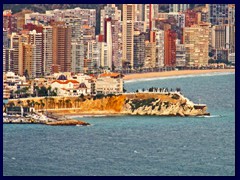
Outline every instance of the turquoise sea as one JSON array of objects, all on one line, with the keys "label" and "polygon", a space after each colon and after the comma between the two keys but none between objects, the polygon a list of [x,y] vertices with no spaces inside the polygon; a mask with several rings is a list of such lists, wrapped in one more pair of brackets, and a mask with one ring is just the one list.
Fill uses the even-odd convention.
[{"label": "turquoise sea", "polygon": [[133,91],[140,88],[161,87],[174,88],[179,87],[184,95],[194,102],[198,102],[207,104],[211,117],[174,117],[142,116],[100,117],[82,117],[76,118],[84,120],[93,125],[86,127],[73,126],[75,127],[59,127],[39,125],[13,125],[7,124],[3,125],[3,175],[6,176],[35,176],[40,175],[85,176],[89,175],[96,176],[106,176],[110,175],[127,176],[176,176],[180,175],[188,176],[192,175],[197,176],[231,176],[235,175],[235,73],[214,73],[205,75],[173,77],[132,81],[125,82],[125,88],[129,91]]}]

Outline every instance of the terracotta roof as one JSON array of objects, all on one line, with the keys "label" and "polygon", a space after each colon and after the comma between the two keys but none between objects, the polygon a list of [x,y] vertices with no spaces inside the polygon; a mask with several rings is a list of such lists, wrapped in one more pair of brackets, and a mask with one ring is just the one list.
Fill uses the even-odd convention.
[{"label": "terracotta roof", "polygon": [[52,83],[56,82],[60,84],[67,84],[71,82],[72,83],[80,83],[78,81],[74,80],[68,80],[64,81],[58,80],[54,80]]}]

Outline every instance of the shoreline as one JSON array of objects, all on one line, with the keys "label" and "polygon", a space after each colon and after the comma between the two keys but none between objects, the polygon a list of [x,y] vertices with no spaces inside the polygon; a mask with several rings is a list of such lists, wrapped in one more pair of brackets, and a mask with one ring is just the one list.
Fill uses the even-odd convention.
[{"label": "shoreline", "polygon": [[177,76],[188,75],[197,75],[213,73],[220,73],[235,72],[235,69],[210,69],[206,70],[177,70],[173,71],[155,72],[139,73],[133,74],[129,74],[125,75],[124,80],[132,80],[137,79],[135,80],[142,79],[152,78],[169,77]]}]

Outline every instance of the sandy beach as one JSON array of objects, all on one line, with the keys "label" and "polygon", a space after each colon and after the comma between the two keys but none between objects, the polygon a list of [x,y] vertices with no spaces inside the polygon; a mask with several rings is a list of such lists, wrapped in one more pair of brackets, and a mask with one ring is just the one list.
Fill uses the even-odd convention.
[{"label": "sandy beach", "polygon": [[140,79],[145,78],[163,77],[175,76],[186,75],[192,75],[203,74],[220,72],[235,72],[235,69],[209,69],[207,70],[182,70],[174,71],[156,72],[143,73],[135,74],[131,74],[125,75],[124,80]]}]

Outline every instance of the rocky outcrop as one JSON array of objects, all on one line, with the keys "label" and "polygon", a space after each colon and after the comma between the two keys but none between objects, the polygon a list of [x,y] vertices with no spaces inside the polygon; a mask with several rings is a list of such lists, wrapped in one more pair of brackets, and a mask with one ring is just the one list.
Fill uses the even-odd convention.
[{"label": "rocky outcrop", "polygon": [[171,93],[167,94],[157,95],[156,98],[133,99],[127,99],[123,109],[124,114],[135,115],[152,115],[171,116],[193,116],[210,115],[206,111],[207,108],[206,105],[198,105],[197,108],[195,106],[193,102],[189,101],[189,100],[178,93]]},{"label": "rocky outcrop", "polygon": [[48,122],[47,121],[46,125],[57,126],[74,126],[79,125],[84,126],[91,125],[88,123],[83,121],[73,120],[65,120],[63,121]]},{"label": "rocky outcrop", "polygon": [[[192,102],[181,94],[177,92],[167,93],[156,93],[158,92],[150,93],[145,92],[143,93],[130,93],[119,95],[96,96],[94,97],[89,96],[83,97],[60,97],[42,98],[42,100],[46,105],[43,107],[39,105],[35,105],[35,109],[46,111],[51,113],[64,115],[67,114],[73,114],[96,115],[148,115],[171,116],[193,116],[210,115],[206,112],[207,108],[206,105],[197,105]],[[21,103],[27,105],[27,101],[33,101],[33,99],[29,98],[21,101],[23,102]],[[17,101],[13,103],[17,104]],[[38,101],[41,102],[41,99]]]}]

